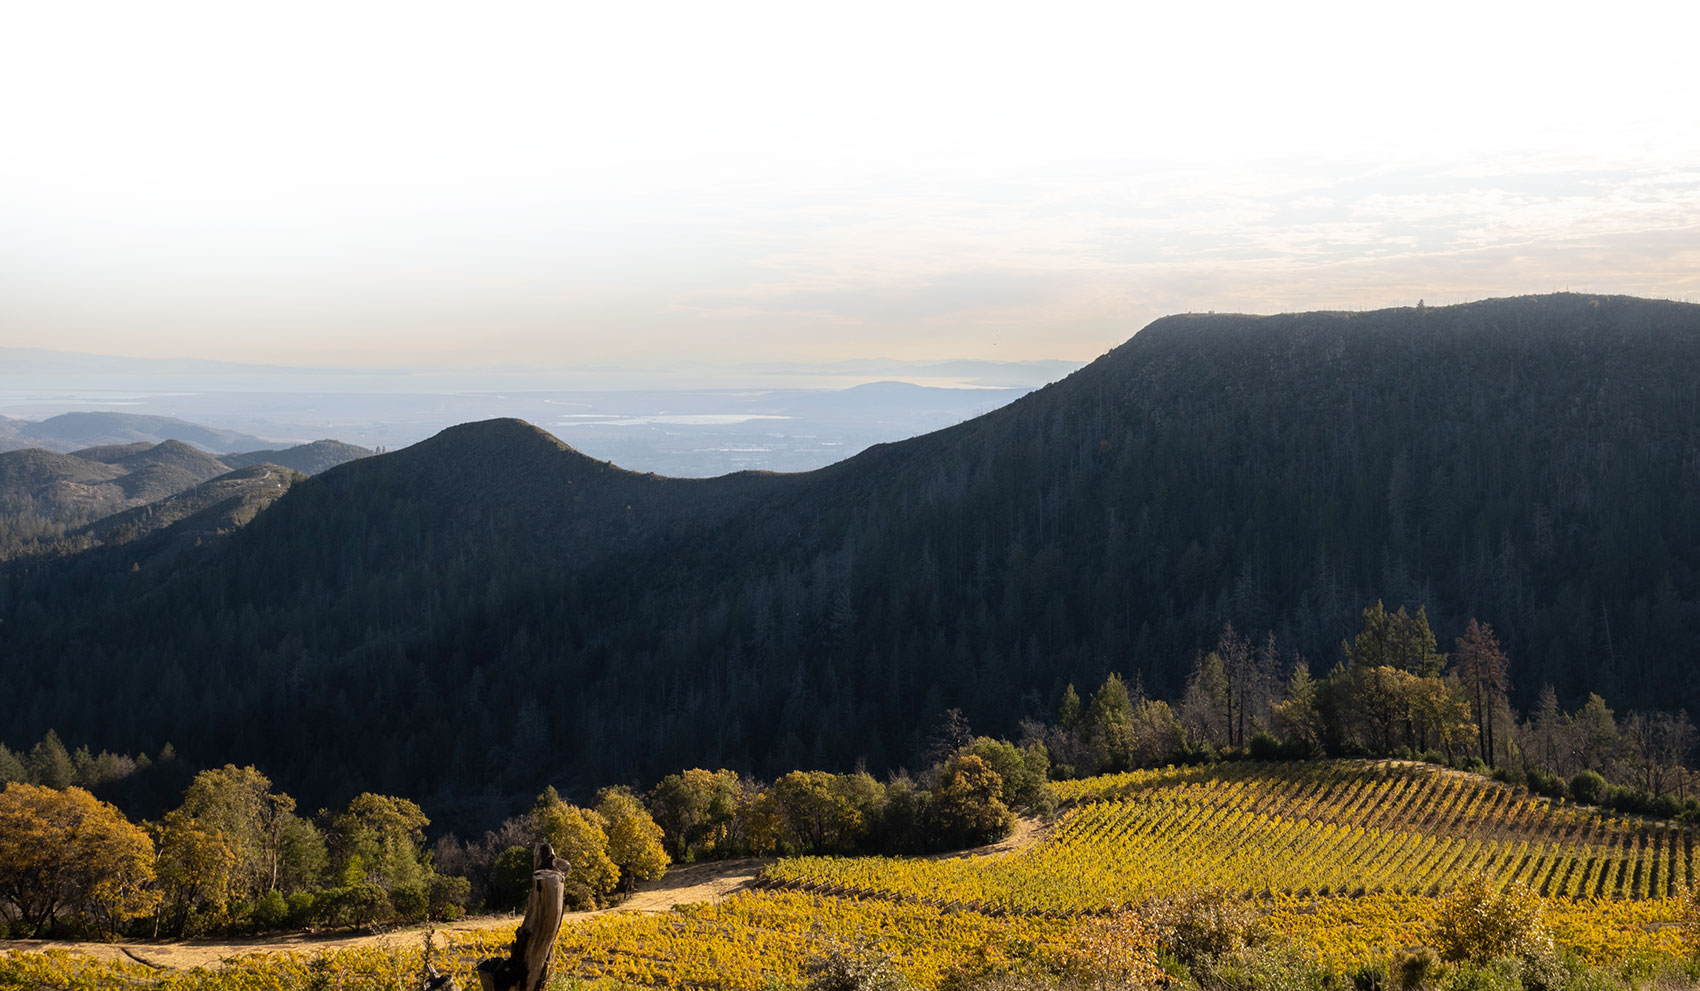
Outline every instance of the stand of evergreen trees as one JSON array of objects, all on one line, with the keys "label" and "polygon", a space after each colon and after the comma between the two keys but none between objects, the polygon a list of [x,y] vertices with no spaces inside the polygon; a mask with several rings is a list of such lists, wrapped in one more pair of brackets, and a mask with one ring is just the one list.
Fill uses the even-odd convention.
[{"label": "stand of evergreen trees", "polygon": [[1700,818],[1700,775],[1691,766],[1698,735],[1685,710],[1632,710],[1620,716],[1596,693],[1569,713],[1560,708],[1554,688],[1543,685],[1532,710],[1522,714],[1510,704],[1510,662],[1491,627],[1472,619],[1450,653],[1440,652],[1424,610],[1387,612],[1381,601],[1364,610],[1359,634],[1340,648],[1346,660],[1316,678],[1302,655],[1282,653],[1272,632],[1256,644],[1229,625],[1222,630],[1214,650],[1197,654],[1181,695],[1172,702],[1151,697],[1113,672],[1087,700],[1069,684],[1054,719],[1023,722],[1022,743],[1046,748],[1062,777],[1237,755],[1268,759],[1320,756],[1389,756],[1420,759],[1488,773],[1534,791],[1635,813]]},{"label": "stand of evergreen trees", "polygon": [[959,710],[947,711],[929,739],[927,768],[918,778],[795,770],[766,783],[732,771],[695,768],[667,775],[643,795],[623,786],[603,787],[591,808],[569,804],[550,786],[523,815],[466,842],[451,833],[426,846],[426,814],[411,800],[363,792],[340,810],[307,817],[256,768],[229,765],[193,775],[177,807],[139,826],[91,793],[179,763],[168,751],[158,761],[67,749],[52,732],[22,755],[0,749],[0,918],[14,935],[120,932],[173,935],[455,918],[468,907],[511,910],[526,897],[533,843],[546,838],[571,864],[568,898],[575,909],[603,906],[675,862],[741,855],[919,853],[977,845],[1007,835],[1019,810],[1043,814],[1053,808],[1049,780],[1172,763],[1234,758],[1299,759],[1328,755],[1420,758],[1486,772],[1536,791],[1643,814],[1700,818],[1697,774],[1688,765],[1697,736],[1685,712],[1641,711],[1617,716],[1597,694],[1569,713],[1545,687],[1533,712],[1521,715],[1509,704],[1509,659],[1489,626],[1473,620],[1448,652],[1441,652],[1424,611],[1389,611],[1379,601],[1363,611],[1360,630],[1341,647],[1345,660],[1316,678],[1302,656],[1282,652],[1272,632],[1256,643],[1227,625],[1211,651],[1197,653],[1181,694],[1172,701],[1153,698],[1113,673],[1086,699],[1067,685],[1054,720],[1024,720],[1019,744],[974,735]]}]

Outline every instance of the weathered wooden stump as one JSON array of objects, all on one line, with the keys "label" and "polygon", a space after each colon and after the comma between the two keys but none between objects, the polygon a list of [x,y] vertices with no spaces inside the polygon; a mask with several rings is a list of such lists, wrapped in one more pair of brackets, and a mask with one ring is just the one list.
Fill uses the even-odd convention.
[{"label": "weathered wooden stump", "polygon": [[485,959],[478,964],[476,972],[483,991],[543,991],[547,984],[556,936],[564,914],[564,878],[570,868],[568,862],[557,857],[549,843],[539,843],[534,849],[534,870],[531,889],[524,918],[517,932],[508,957]]}]

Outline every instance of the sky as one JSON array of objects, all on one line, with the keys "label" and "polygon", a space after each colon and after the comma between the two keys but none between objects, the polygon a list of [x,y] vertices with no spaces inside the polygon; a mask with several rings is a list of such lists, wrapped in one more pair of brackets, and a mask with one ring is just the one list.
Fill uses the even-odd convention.
[{"label": "sky", "polygon": [[336,367],[553,367],[952,358],[1090,360],[1166,312],[1377,308],[1569,289],[1700,300],[1700,75],[1693,69],[1700,5],[1513,3],[1338,4],[500,3],[65,3],[11,4],[0,60],[0,346]]}]

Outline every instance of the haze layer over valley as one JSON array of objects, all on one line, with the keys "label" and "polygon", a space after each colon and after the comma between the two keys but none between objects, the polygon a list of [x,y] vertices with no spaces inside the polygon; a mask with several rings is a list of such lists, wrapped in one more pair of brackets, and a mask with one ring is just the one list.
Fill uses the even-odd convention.
[{"label": "haze layer over valley", "polygon": [[[36,447],[65,452],[97,444],[176,439],[221,453],[330,438],[372,449],[405,447],[458,423],[510,416],[541,426],[586,454],[633,470],[699,478],[743,470],[804,471],[845,459],[876,443],[902,440],[989,412],[1079,367],[1077,362],[905,362],[888,360],[710,369],[469,369],[464,371],[295,369],[210,362],[149,360],[0,347],[0,450]],[[99,421],[86,413],[97,410],[130,416]],[[141,423],[137,416],[190,422]]]}]

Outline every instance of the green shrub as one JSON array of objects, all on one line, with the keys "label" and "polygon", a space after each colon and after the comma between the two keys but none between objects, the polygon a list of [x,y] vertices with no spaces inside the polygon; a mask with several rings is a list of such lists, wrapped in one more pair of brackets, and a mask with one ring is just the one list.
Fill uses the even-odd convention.
[{"label": "green shrub", "polygon": [[1575,775],[1569,783],[1569,791],[1576,801],[1589,804],[1601,804],[1608,793],[1609,785],[1603,776],[1592,770],[1583,770]]},{"label": "green shrub", "polygon": [[1521,766],[1501,766],[1493,770],[1492,778],[1497,781],[1515,786],[1529,787],[1529,780],[1527,774]]},{"label": "green shrub", "polygon": [[508,848],[496,856],[492,869],[489,893],[489,908],[500,911],[516,911],[524,907],[529,893],[533,869],[533,853],[526,848],[518,845]]},{"label": "green shrub", "polygon": [[1531,791],[1550,797],[1562,799],[1569,797],[1569,791],[1566,782],[1556,774],[1551,773],[1538,769],[1532,768],[1527,770],[1526,774],[1528,785]]},{"label": "green shrub", "polygon": [[290,915],[289,907],[281,892],[274,889],[265,893],[254,905],[250,917],[257,929],[269,930],[278,928],[284,924]]},{"label": "green shrub", "polygon": [[1390,984],[1387,965],[1384,961],[1377,960],[1361,964],[1348,975],[1352,991],[1388,991]]},{"label": "green shrub", "polygon": [[1281,749],[1281,756],[1288,760],[1310,760],[1317,759],[1323,756],[1323,749],[1317,742],[1300,737],[1296,737],[1283,742]]},{"label": "green shrub", "polygon": [[443,921],[454,921],[465,914],[465,907],[470,895],[470,882],[468,878],[449,875],[433,874],[429,880],[428,913],[431,918]]},{"label": "green shrub", "polygon": [[1278,759],[1283,756],[1283,746],[1281,741],[1265,730],[1259,730],[1250,740],[1248,746],[1249,755],[1254,759],[1265,761]]},{"label": "green shrub", "polygon": [[316,918],[315,910],[316,896],[314,892],[302,890],[293,893],[286,898],[287,913],[286,920],[289,927],[296,928],[303,928],[312,924]]},{"label": "green shrub", "polygon": [[1268,946],[1242,950],[1201,963],[1191,975],[1194,981],[1198,987],[1219,991],[1337,991],[1339,983],[1334,973],[1314,963],[1295,950],[1282,951]]},{"label": "green shrub", "polygon": [[388,892],[389,903],[397,919],[409,922],[421,921],[425,918],[429,900],[427,889],[424,883],[414,883],[397,886]]},{"label": "green shrub", "polygon": [[320,893],[314,903],[314,915],[317,923],[334,928],[359,928],[373,925],[390,917],[393,911],[387,895],[381,887],[368,883],[361,883],[346,887],[326,890]]},{"label": "green shrub", "polygon": [[1525,991],[1522,978],[1523,972],[1523,962],[1515,957],[1503,957],[1485,962],[1464,965],[1454,969],[1440,986],[1443,991]]}]

